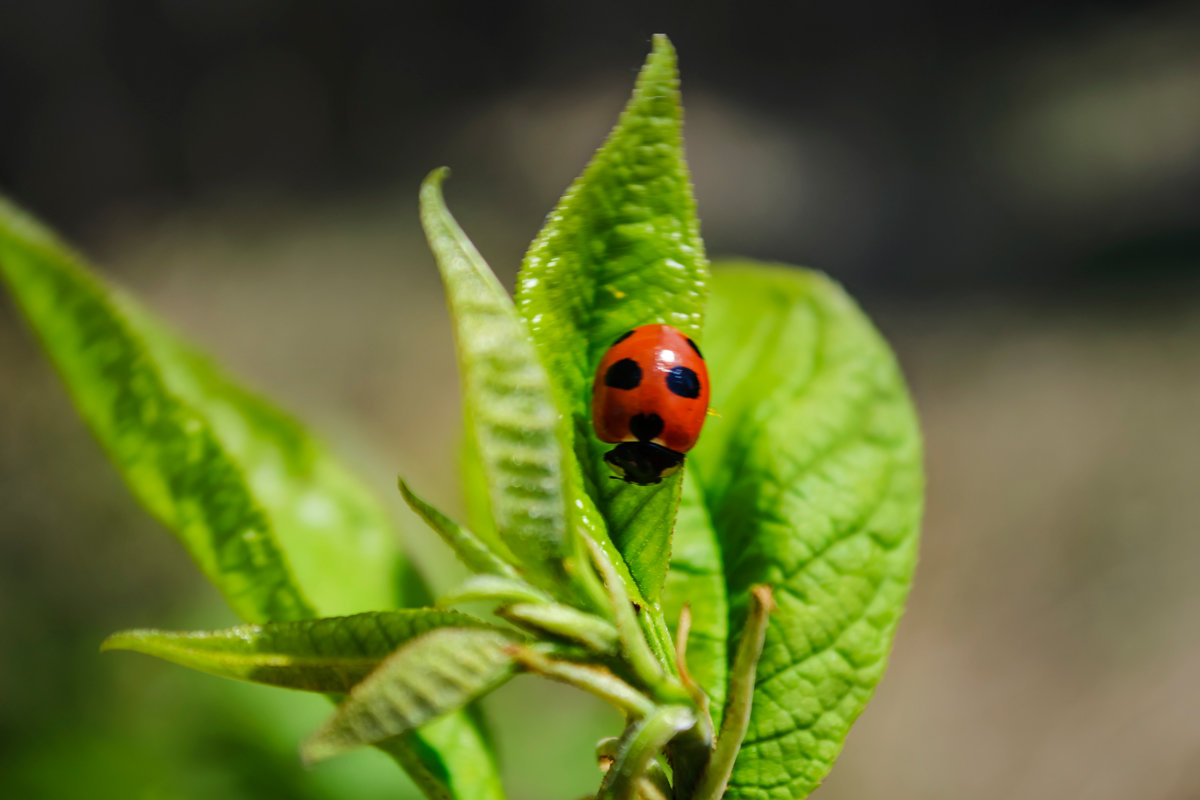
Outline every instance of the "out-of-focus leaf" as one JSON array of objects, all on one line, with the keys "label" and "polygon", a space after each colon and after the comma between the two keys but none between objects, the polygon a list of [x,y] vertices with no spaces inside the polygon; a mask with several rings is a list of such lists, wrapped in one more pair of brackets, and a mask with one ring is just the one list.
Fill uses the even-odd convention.
[{"label": "out-of-focus leaf", "polygon": [[[658,36],[620,121],[581,176],[570,187],[531,246],[518,279],[517,305],[529,326],[554,383],[554,390],[571,417],[575,452],[582,466],[583,487],[604,518],[609,536],[623,555],[642,595],[653,605],[659,599],[670,556],[670,536],[680,489],[680,474],[648,488],[610,479],[611,472],[602,455],[612,446],[599,442],[592,430],[590,396],[594,370],[605,350],[626,330],[648,323],[667,323],[699,339],[708,272],[683,150],[675,51],[665,36]],[[595,514],[582,503],[578,514]]]},{"label": "out-of-focus leaf", "polygon": [[421,219],[444,281],[455,330],[465,403],[468,407],[498,535],[520,561],[520,567],[547,587],[561,591],[562,561],[568,553],[561,427],[546,371],[507,293],[447,210],[440,190],[447,171],[438,169],[427,178],[421,189]]},{"label": "out-of-focus leaf", "polygon": [[324,759],[356,747],[374,743],[405,733],[441,715],[459,708],[508,680],[515,672],[512,648],[519,643],[514,637],[498,631],[479,628],[439,628],[412,639],[382,663],[377,670],[356,686],[334,715],[303,745],[302,754],[308,762]]},{"label": "out-of-focus leaf", "polygon": [[726,795],[730,800],[790,800],[808,795],[828,771],[847,734],[880,679],[910,583],[915,558],[923,490],[920,440],[916,417],[892,353],[862,313],[837,285],[820,274],[792,268],[745,264],[715,269],[706,349],[713,386],[712,404],[722,416],[712,421],[691,458],[721,549],[729,591],[731,630],[741,631],[750,587],[761,582],[773,588],[778,608],[771,616],[758,673],[749,728]]},{"label": "out-of-focus leaf", "polygon": [[[142,504],[179,538],[195,561],[242,618],[251,622],[300,620],[316,616],[389,608],[405,602],[424,602],[425,588],[400,552],[394,530],[377,501],[293,420],[231,382],[127,297],[103,285],[81,259],[32,218],[0,198],[0,274],[61,375],[78,410]],[[462,716],[442,722],[439,732],[456,747],[444,752],[422,732],[387,746],[432,796],[500,798],[501,792],[490,755],[474,724]]]},{"label": "out-of-focus leaf", "polygon": [[216,631],[177,632],[148,629],[119,632],[106,639],[101,650],[129,650],[148,654],[214,675],[287,688],[326,693],[345,693],[374,670],[387,656],[408,640],[437,628],[493,627],[460,612],[428,609],[405,609],[320,619],[247,625]]},{"label": "out-of-focus leaf", "polygon": [[229,379],[205,356],[191,348],[126,294],[110,289],[115,304],[162,373],[169,390],[202,413],[216,433],[223,448],[240,466],[256,502],[266,511],[298,584],[312,601],[317,615],[330,616],[429,602],[423,583],[402,553],[395,525],[377,498],[332,456],[326,447],[294,419]]},{"label": "out-of-focus leaf", "polygon": [[78,409],[142,503],[180,538],[200,567],[242,617],[251,621],[296,619],[313,616],[314,609],[281,550],[272,521],[254,495],[240,464],[234,459],[204,411],[176,394],[136,327],[112,300],[108,291],[50,233],[14,207],[4,202],[0,207],[0,270],[19,306],[61,374]]}]

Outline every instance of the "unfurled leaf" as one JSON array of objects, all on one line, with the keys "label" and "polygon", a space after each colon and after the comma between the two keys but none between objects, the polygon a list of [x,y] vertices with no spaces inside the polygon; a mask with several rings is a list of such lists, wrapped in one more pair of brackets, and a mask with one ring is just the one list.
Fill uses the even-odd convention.
[{"label": "unfurled leaf", "polygon": [[909,586],[915,558],[923,487],[919,433],[913,409],[892,353],[862,313],[837,285],[820,274],[792,268],[730,264],[714,271],[706,348],[713,388],[712,405],[722,416],[711,421],[691,459],[714,529],[719,533],[734,632],[742,628],[750,586],[761,583],[773,588],[778,608],[771,616],[758,673],[749,728],[726,795],[729,800],[787,800],[806,796],[822,780],[881,676]]},{"label": "unfurled leaf", "polygon": [[568,549],[560,422],[546,371],[508,294],[445,207],[440,190],[446,172],[440,169],[427,178],[421,189],[421,219],[441,271],[454,324],[463,391],[499,537],[520,560],[522,568],[552,587],[557,581]]},{"label": "unfurled leaf", "polygon": [[[130,298],[102,284],[83,261],[28,215],[0,198],[0,274],[61,375],[79,411],[138,498],[180,541],[241,618],[251,622],[301,620],[312,616],[391,608],[406,602],[423,602],[424,586],[399,551],[395,531],[375,499],[331,458],[325,448],[290,418],[230,381],[179,341]],[[433,797],[502,797],[492,759],[474,723],[461,716],[442,723],[438,734],[456,746],[445,752],[423,732],[388,747]]]},{"label": "unfurled leaf", "polygon": [[129,650],[148,654],[214,675],[287,688],[326,693],[345,693],[374,670],[385,658],[405,642],[439,627],[495,629],[494,627],[459,612],[428,609],[408,609],[330,618],[242,626],[216,631],[178,632],[155,630],[129,630],[109,636],[101,650]]},{"label": "unfurled leaf", "polygon": [[659,599],[670,556],[670,536],[679,495],[679,474],[655,486],[637,486],[613,479],[602,455],[612,446],[599,442],[592,431],[590,394],[594,371],[604,351],[626,330],[648,323],[667,323],[699,339],[708,272],[682,145],[678,77],[674,50],[666,38],[658,35],[621,120],[581,176],[570,187],[531,246],[518,279],[517,302],[550,373],[556,394],[571,417],[575,451],[582,466],[583,486],[605,520],[609,536],[622,553],[643,597],[653,604]]},{"label": "unfurled leaf", "polygon": [[458,709],[508,680],[515,673],[512,653],[519,640],[503,632],[478,628],[440,628],[414,638],[389,657],[366,679],[356,686],[334,715],[304,745],[302,753],[307,762],[321,760],[351,749],[400,735],[448,712]]}]

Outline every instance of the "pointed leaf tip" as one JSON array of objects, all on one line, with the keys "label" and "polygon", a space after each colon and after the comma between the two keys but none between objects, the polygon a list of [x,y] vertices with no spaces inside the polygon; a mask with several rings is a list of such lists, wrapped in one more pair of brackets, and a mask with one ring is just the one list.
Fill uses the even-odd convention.
[{"label": "pointed leaf tip", "polygon": [[[583,173],[566,192],[527,253],[519,278],[516,302],[538,346],[572,427],[572,446],[580,462],[579,491],[587,495],[571,512],[579,526],[600,540],[608,538],[621,553],[638,592],[651,606],[660,599],[669,560],[671,531],[679,500],[682,472],[653,487],[639,487],[610,479],[611,471],[603,457],[609,447],[593,435],[591,413],[592,372],[613,340],[627,330],[652,322],[670,324],[697,341],[701,335],[708,272],[683,145],[682,112],[674,47],[666,36],[656,35],[630,98],[616,126]],[[582,519],[602,516],[605,530],[596,530]],[[653,624],[666,627],[655,610]]]},{"label": "pointed leaf tip", "polygon": [[440,187],[447,172],[444,168],[431,172],[422,185],[420,196],[421,220],[444,282],[454,328],[464,399],[488,492],[498,538],[517,558],[523,571],[551,592],[569,591],[561,562],[567,551],[567,529],[563,479],[567,434],[555,403],[549,378],[522,319],[518,315],[510,297],[446,207]]}]

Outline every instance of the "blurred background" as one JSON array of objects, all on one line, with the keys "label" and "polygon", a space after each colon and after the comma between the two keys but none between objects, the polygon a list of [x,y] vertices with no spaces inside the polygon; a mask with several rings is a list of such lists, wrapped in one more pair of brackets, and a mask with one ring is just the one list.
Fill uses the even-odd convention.
[{"label": "blurred background", "polygon": [[[442,589],[454,574],[431,535],[400,507],[393,485],[401,472],[435,503],[459,510],[455,461],[458,412],[449,321],[416,218],[416,185],[431,167],[450,164],[449,205],[506,282],[544,216],[615,120],[655,31],[670,34],[681,56],[689,154],[709,255],[745,255],[819,267],[847,284],[895,345],[920,407],[927,440],[928,506],[920,568],[888,674],[817,799],[1200,798],[1200,66],[1200,8],[1194,2],[936,3],[663,4],[288,2],[284,0],[47,0],[0,4],[0,189],[54,225],[231,370],[313,424],[395,509],[408,544]],[[416,794],[386,759],[366,752],[302,771],[295,746],[329,710],[320,699],[214,679],[136,655],[96,653],[105,634],[128,626],[217,627],[235,621],[171,538],[136,506],[74,413],[48,363],[6,300],[0,310],[0,795],[27,798],[398,798]],[[520,679],[490,702],[514,799],[564,800],[595,788],[594,740],[617,731],[616,715],[576,694]]]}]

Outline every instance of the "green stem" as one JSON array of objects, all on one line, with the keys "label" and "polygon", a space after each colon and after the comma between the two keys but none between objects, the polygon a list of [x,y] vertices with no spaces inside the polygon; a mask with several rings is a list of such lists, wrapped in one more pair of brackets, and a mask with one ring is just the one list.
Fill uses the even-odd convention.
[{"label": "green stem", "polygon": [[581,644],[594,652],[606,654],[615,652],[619,634],[610,622],[601,618],[569,606],[553,603],[532,604],[528,603],[516,603],[499,608],[495,613],[511,622],[540,634],[548,633],[554,636],[565,638]]},{"label": "green stem", "polygon": [[719,800],[725,793],[736,758],[748,728],[755,684],[756,667],[763,649],[769,614],[775,607],[772,591],[768,586],[759,584],[750,589],[750,609],[738,646],[729,680],[729,689],[725,712],[715,748],[702,776],[692,796],[692,800]]},{"label": "green stem", "polygon": [[591,549],[594,562],[602,577],[608,593],[623,655],[636,676],[646,686],[659,690],[664,688],[665,675],[662,664],[651,650],[620,576],[599,545],[589,538],[585,540]]},{"label": "green stem", "polygon": [[654,711],[656,706],[651,699],[606,669],[599,667],[552,659],[532,648],[519,646],[513,649],[513,657],[528,670],[543,677],[574,686],[594,695],[616,707],[635,719],[644,717]]},{"label": "green stem", "polygon": [[639,783],[647,773],[653,760],[676,734],[694,725],[695,717],[693,710],[685,706],[657,706],[654,711],[643,719],[630,725],[623,736],[614,762],[601,785],[595,800],[637,800]]}]

